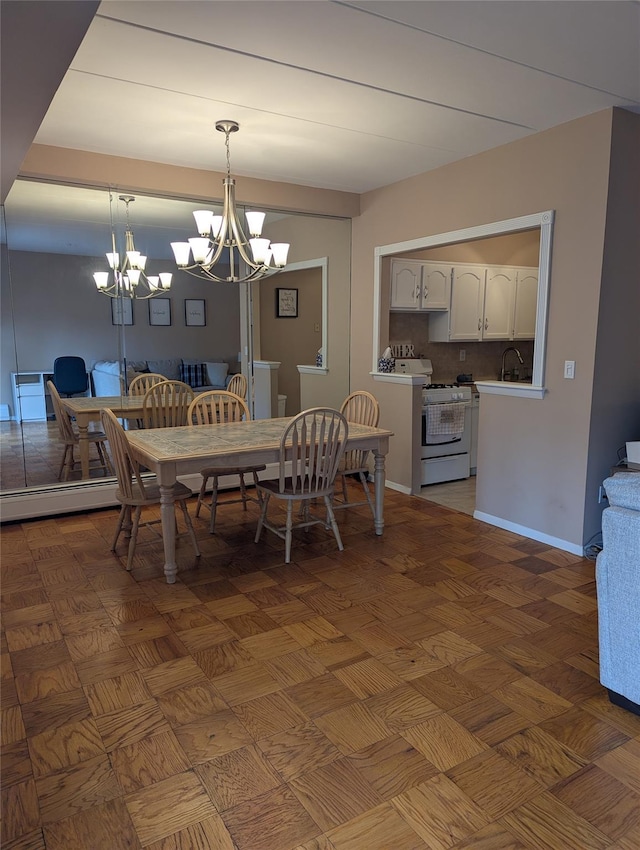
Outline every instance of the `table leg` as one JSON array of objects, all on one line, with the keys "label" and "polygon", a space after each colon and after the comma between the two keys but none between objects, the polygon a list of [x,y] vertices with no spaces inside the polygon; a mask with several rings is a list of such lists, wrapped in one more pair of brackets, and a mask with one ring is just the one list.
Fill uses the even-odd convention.
[{"label": "table leg", "polygon": [[85,415],[77,414],[76,419],[79,437],[79,446],[81,466],[81,475],[82,479],[87,479],[90,477],[89,464],[89,453],[90,445],[88,435],[89,417]]},{"label": "table leg", "polygon": [[384,500],[385,474],[385,455],[374,449],[374,474],[375,496],[375,518],[374,522],[376,535],[382,535],[384,526],[383,506]]},{"label": "table leg", "polygon": [[177,569],[176,554],[176,533],[175,510],[173,491],[173,486],[176,480],[175,469],[171,470],[164,468],[159,476],[161,500],[161,520],[165,562],[164,571],[167,583],[172,584],[176,582]]}]

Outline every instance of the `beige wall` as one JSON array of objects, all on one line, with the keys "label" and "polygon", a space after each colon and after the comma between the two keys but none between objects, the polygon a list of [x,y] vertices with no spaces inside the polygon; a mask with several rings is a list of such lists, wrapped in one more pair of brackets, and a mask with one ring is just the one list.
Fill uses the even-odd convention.
[{"label": "beige wall", "polygon": [[[291,270],[263,280],[259,286],[260,302],[260,319],[261,359],[280,362],[278,373],[278,391],[287,397],[285,414],[290,415],[300,412],[300,382],[297,364],[314,365],[317,351],[321,343],[322,305],[322,268]],[[285,318],[276,316],[276,289],[280,287],[298,289],[298,317]]]},{"label": "beige wall", "polygon": [[[111,186],[135,192],[158,194],[168,197],[221,200],[223,173],[199,170],[94,153],[33,144],[22,165],[19,176],[96,186]],[[278,210],[322,215],[347,216],[357,215],[359,210],[359,196],[351,193],[312,188],[245,177],[236,177],[236,196],[239,203]]]},{"label": "beige wall", "polygon": [[[352,311],[352,382],[373,390],[381,400],[381,424],[398,429],[398,437],[392,440],[388,478],[407,482],[406,445],[410,427],[398,414],[398,396],[402,391],[397,385],[374,383],[369,376],[372,353],[373,307],[372,303],[374,247],[552,209],[556,211],[552,254],[545,399],[539,401],[499,396],[484,396],[481,407],[477,509],[487,515],[579,547],[597,529],[594,519],[585,527],[585,497],[600,294],[607,206],[612,111],[604,111],[365,195],[361,203],[362,214],[353,223],[352,300],[360,309]],[[616,437],[600,447],[596,462],[602,477],[615,454]],[[571,382],[563,378],[564,359],[576,360],[576,378]],[[637,326],[637,318],[621,310],[619,322]],[[630,408],[633,401],[620,402]]]},{"label": "beige wall", "polygon": [[349,333],[350,311],[350,280],[351,222],[343,219],[295,216],[285,218],[269,225],[268,236],[273,241],[285,241],[291,244],[289,259],[291,263],[326,259],[328,284],[327,373],[300,374],[300,407],[305,409],[315,406],[329,406],[339,408],[349,391],[349,367],[350,345]]}]

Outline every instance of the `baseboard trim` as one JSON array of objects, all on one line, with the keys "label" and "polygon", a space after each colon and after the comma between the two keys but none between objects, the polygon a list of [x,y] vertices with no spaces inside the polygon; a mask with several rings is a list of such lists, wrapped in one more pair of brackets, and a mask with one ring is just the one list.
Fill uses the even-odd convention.
[{"label": "baseboard trim", "polygon": [[474,518],[508,531],[513,532],[527,538],[535,540],[578,556],[584,556],[583,547],[562,539],[551,536],[537,530],[529,528],[489,514],[475,510],[473,516]]},{"label": "baseboard trim", "polygon": [[411,488],[405,486],[397,483],[386,480],[385,483],[385,488],[386,488],[402,493],[406,495],[412,495]]},{"label": "baseboard trim", "polygon": [[[115,479],[106,479],[105,481],[95,480],[88,482],[81,481],[3,494],[0,498],[0,523],[15,522],[49,516],[103,509],[119,505],[115,495],[117,487]],[[179,480],[191,489],[196,495],[199,491],[202,479],[198,473],[179,476]],[[237,476],[227,476],[221,482],[220,490],[239,488],[239,480]],[[278,464],[271,464],[262,476],[268,478],[276,478],[279,473]]]}]

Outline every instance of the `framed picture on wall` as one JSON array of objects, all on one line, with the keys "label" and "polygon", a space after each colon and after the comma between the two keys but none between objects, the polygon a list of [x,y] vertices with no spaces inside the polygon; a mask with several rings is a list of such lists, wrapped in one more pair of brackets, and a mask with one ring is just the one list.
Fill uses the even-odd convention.
[{"label": "framed picture on wall", "polygon": [[186,326],[206,326],[206,305],[204,299],[185,299],[185,322]]},{"label": "framed picture on wall", "polygon": [[298,318],[298,289],[282,288],[276,288],[276,318]]},{"label": "framed picture on wall", "polygon": [[112,322],[113,325],[133,325],[133,313],[132,300],[128,298],[115,298],[111,300]]},{"label": "framed picture on wall", "polygon": [[153,298],[148,301],[149,311],[149,324],[152,326],[171,326],[171,300],[168,298]]}]

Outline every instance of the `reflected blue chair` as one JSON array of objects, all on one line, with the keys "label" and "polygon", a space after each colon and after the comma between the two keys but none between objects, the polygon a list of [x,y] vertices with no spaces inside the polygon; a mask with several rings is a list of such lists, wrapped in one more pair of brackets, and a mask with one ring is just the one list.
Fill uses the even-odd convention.
[{"label": "reflected blue chair", "polygon": [[53,373],[53,382],[60,395],[67,397],[85,393],[89,386],[89,380],[85,362],[83,358],[78,356],[62,356],[55,359]]}]

